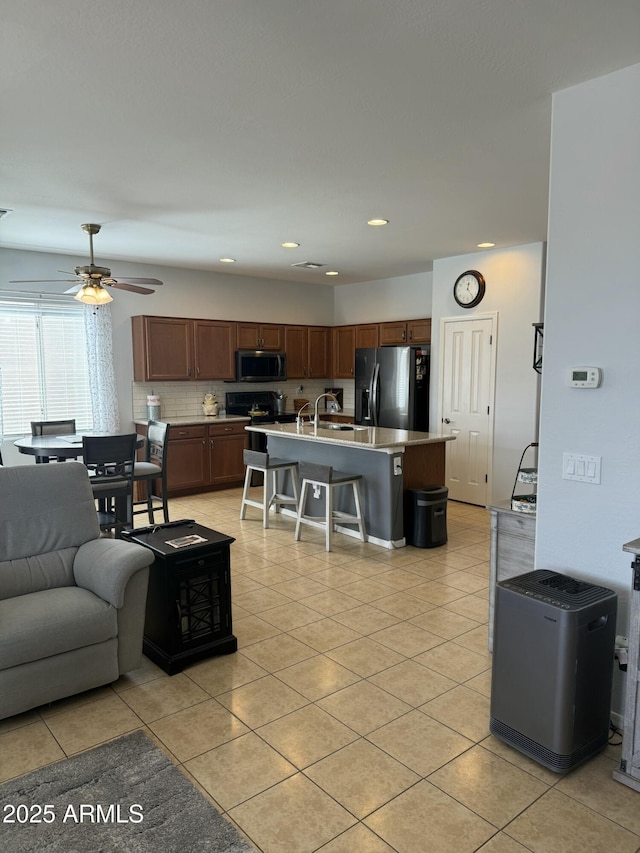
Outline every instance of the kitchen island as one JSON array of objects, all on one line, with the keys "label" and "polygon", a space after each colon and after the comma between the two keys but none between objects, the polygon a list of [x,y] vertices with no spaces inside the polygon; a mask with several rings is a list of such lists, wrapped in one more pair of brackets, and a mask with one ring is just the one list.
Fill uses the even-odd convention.
[{"label": "kitchen island", "polygon": [[[331,466],[337,471],[362,475],[361,487],[366,527],[369,541],[390,549],[405,546],[403,508],[404,492],[408,489],[437,484],[443,486],[445,478],[445,441],[454,440],[454,436],[394,429],[322,423],[318,428],[306,423],[301,428],[294,424],[271,424],[247,426],[245,430],[265,433],[269,455],[287,460],[311,462]],[[344,506],[337,502],[337,508],[352,511],[351,498],[345,489]],[[353,536],[354,530],[345,527],[342,531]]]}]

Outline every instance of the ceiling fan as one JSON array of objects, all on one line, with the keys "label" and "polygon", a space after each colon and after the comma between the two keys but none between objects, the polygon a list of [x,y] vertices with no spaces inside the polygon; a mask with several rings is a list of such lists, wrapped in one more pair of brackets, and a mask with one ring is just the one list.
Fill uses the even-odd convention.
[{"label": "ceiling fan", "polygon": [[101,225],[93,223],[87,223],[80,226],[89,235],[90,247],[90,264],[82,266],[76,266],[74,272],[77,279],[57,280],[28,280],[14,281],[10,283],[42,283],[53,281],[73,282],[74,286],[63,293],[68,294],[75,294],[74,299],[87,304],[98,305],[110,302],[113,298],[105,287],[126,290],[145,295],[155,293],[151,288],[139,285],[147,285],[158,286],[164,284],[160,280],[152,278],[134,278],[128,277],[126,281],[119,281],[112,277],[110,269],[94,265],[93,236],[101,231]]}]

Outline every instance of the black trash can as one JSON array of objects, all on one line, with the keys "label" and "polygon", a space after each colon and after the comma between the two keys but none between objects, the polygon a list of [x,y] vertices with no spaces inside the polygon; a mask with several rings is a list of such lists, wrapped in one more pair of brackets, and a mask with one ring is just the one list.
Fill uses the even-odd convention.
[{"label": "black trash can", "polygon": [[404,518],[405,537],[407,544],[423,548],[437,547],[447,543],[447,528],[446,519],[448,488],[435,485],[430,485],[419,489],[410,489],[405,493]]}]

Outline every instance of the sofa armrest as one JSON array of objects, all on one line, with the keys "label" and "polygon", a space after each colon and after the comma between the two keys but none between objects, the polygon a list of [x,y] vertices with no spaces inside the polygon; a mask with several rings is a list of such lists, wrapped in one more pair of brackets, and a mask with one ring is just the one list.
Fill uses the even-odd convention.
[{"label": "sofa armrest", "polygon": [[134,543],[129,543],[119,539],[99,538],[81,545],[76,554],[73,566],[74,577],[77,585],[87,589],[117,608],[121,608],[124,603],[125,590],[129,580],[135,573],[148,566],[155,560],[151,550]]}]

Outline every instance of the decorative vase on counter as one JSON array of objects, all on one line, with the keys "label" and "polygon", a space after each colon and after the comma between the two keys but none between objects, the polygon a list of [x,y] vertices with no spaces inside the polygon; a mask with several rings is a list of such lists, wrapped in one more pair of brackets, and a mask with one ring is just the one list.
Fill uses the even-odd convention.
[{"label": "decorative vase on counter", "polygon": [[209,393],[204,395],[204,400],[202,404],[203,414],[208,417],[217,417],[219,409],[219,404],[215,398],[215,394]]}]

